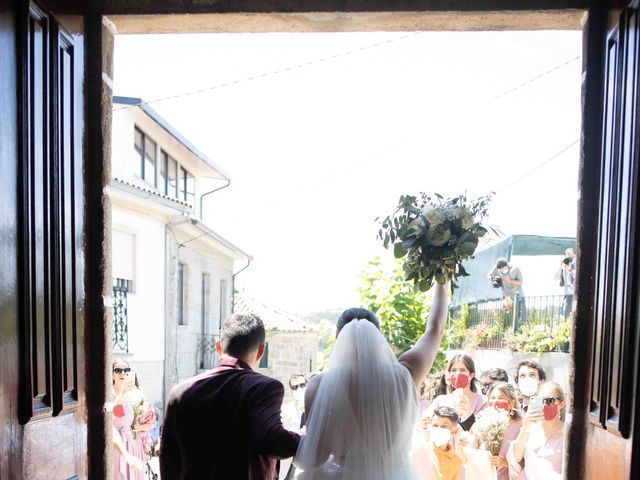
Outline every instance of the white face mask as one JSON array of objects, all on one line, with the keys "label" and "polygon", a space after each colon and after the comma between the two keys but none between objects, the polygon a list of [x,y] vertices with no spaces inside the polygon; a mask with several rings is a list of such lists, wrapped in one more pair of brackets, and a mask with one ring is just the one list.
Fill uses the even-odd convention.
[{"label": "white face mask", "polygon": [[305,388],[298,388],[297,390],[293,391],[293,396],[296,403],[300,406],[304,404]]},{"label": "white face mask", "polygon": [[533,378],[529,377],[524,378],[519,380],[518,385],[521,393],[525,396],[529,397],[534,395],[538,392],[539,382]]},{"label": "white face mask", "polygon": [[451,438],[451,432],[449,429],[440,427],[430,426],[430,440],[438,447],[442,447],[448,444]]}]

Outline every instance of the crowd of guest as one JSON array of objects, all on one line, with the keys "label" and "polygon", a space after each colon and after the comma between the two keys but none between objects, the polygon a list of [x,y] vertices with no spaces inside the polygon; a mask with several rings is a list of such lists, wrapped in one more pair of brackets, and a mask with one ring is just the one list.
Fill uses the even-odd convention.
[{"label": "crowd of guest", "polygon": [[445,389],[423,411],[422,419],[424,447],[415,449],[413,460],[421,479],[472,480],[561,479],[563,473],[564,425],[567,404],[563,388],[559,384],[548,381],[544,368],[536,361],[524,360],[515,369],[512,383],[505,369],[492,368],[477,375],[473,358],[465,354],[459,354],[452,357],[441,379],[441,384]]}]

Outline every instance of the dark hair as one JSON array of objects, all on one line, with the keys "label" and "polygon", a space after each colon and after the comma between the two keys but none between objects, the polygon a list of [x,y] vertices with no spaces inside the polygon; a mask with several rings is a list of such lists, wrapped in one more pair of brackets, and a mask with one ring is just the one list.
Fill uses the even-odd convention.
[{"label": "dark hair", "polygon": [[337,321],[336,330],[336,338],[341,330],[345,325],[353,320],[358,319],[365,319],[373,323],[378,330],[380,329],[379,322],[377,318],[374,313],[367,309],[363,308],[354,308],[350,308],[344,311],[340,316]]},{"label": "dark hair", "polygon": [[223,323],[220,335],[220,339],[223,353],[236,357],[241,356],[259,347],[265,340],[265,329],[262,321],[256,314],[234,314]]},{"label": "dark hair", "polygon": [[546,381],[546,373],[543,367],[539,363],[534,360],[524,360],[518,364],[515,375],[516,384],[518,383],[519,371],[522,366],[525,366],[537,370],[540,381]]},{"label": "dark hair", "polygon": [[[475,364],[473,360],[469,355],[465,354],[458,354],[453,356],[449,362],[447,369],[447,372],[450,372],[452,367],[454,363],[458,362],[462,362],[469,371],[471,373],[476,373]],[[477,388],[475,383],[475,377],[470,380],[470,388],[472,392],[477,392]],[[447,389],[449,392],[453,391],[453,388],[449,385]],[[446,382],[444,374],[440,382]]]},{"label": "dark hair", "polygon": [[503,369],[499,368],[493,368],[483,372],[480,377],[487,377],[494,381],[507,382],[509,381],[507,372]]},{"label": "dark hair", "polygon": [[499,269],[503,268],[508,266],[508,262],[506,259],[502,258],[501,258],[496,261],[496,267]]},{"label": "dark hair", "polygon": [[300,373],[294,373],[296,374],[292,374],[289,378],[289,383],[290,389],[292,386],[292,380],[298,378],[302,378],[305,382],[306,384],[307,380],[307,379],[304,374]]},{"label": "dark hair", "polygon": [[436,416],[449,419],[455,426],[458,422],[459,416],[453,408],[445,406],[442,406],[434,409],[433,415]]}]

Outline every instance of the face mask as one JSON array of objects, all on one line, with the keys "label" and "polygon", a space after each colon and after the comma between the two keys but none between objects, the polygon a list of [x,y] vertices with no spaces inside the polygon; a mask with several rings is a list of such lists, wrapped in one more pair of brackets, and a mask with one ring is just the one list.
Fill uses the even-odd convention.
[{"label": "face mask", "polygon": [[503,410],[507,412],[510,412],[511,408],[510,404],[505,401],[499,400],[494,402],[494,408],[498,410]]},{"label": "face mask", "polygon": [[524,395],[529,397],[535,395],[538,389],[539,383],[538,381],[530,377],[527,377],[519,380],[518,385],[521,393]]},{"label": "face mask", "polygon": [[451,438],[451,433],[448,429],[440,427],[436,427],[432,426],[430,429],[430,439],[436,446],[441,447],[447,445]]},{"label": "face mask", "polygon": [[451,386],[455,389],[464,388],[469,384],[469,378],[466,374],[462,373],[454,373],[456,374],[452,374],[450,378],[450,382]]},{"label": "face mask", "polygon": [[506,268],[498,271],[503,275],[507,274],[509,272],[509,268]]},{"label": "face mask", "polygon": [[545,420],[548,421],[552,420],[557,417],[558,412],[558,408],[556,404],[545,404],[543,407],[543,415]]},{"label": "face mask", "polygon": [[299,404],[303,404],[304,400],[305,393],[305,389],[304,388],[300,388],[294,391],[293,392],[293,396],[295,401]]}]

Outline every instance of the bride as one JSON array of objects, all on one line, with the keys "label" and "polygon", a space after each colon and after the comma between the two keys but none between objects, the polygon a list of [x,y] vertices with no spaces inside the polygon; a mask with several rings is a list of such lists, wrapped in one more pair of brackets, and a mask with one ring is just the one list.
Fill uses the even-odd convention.
[{"label": "bride", "polygon": [[294,462],[299,470],[303,471],[298,478],[316,480],[400,480],[416,478],[409,460],[412,435],[418,420],[418,403],[416,389],[429,372],[439,348],[447,316],[448,288],[437,283],[425,331],[413,347],[397,359],[379,329],[378,320],[372,312],[358,308],[345,310],[337,322],[337,337],[326,372],[313,378],[306,388],[307,434],[300,443]]}]

